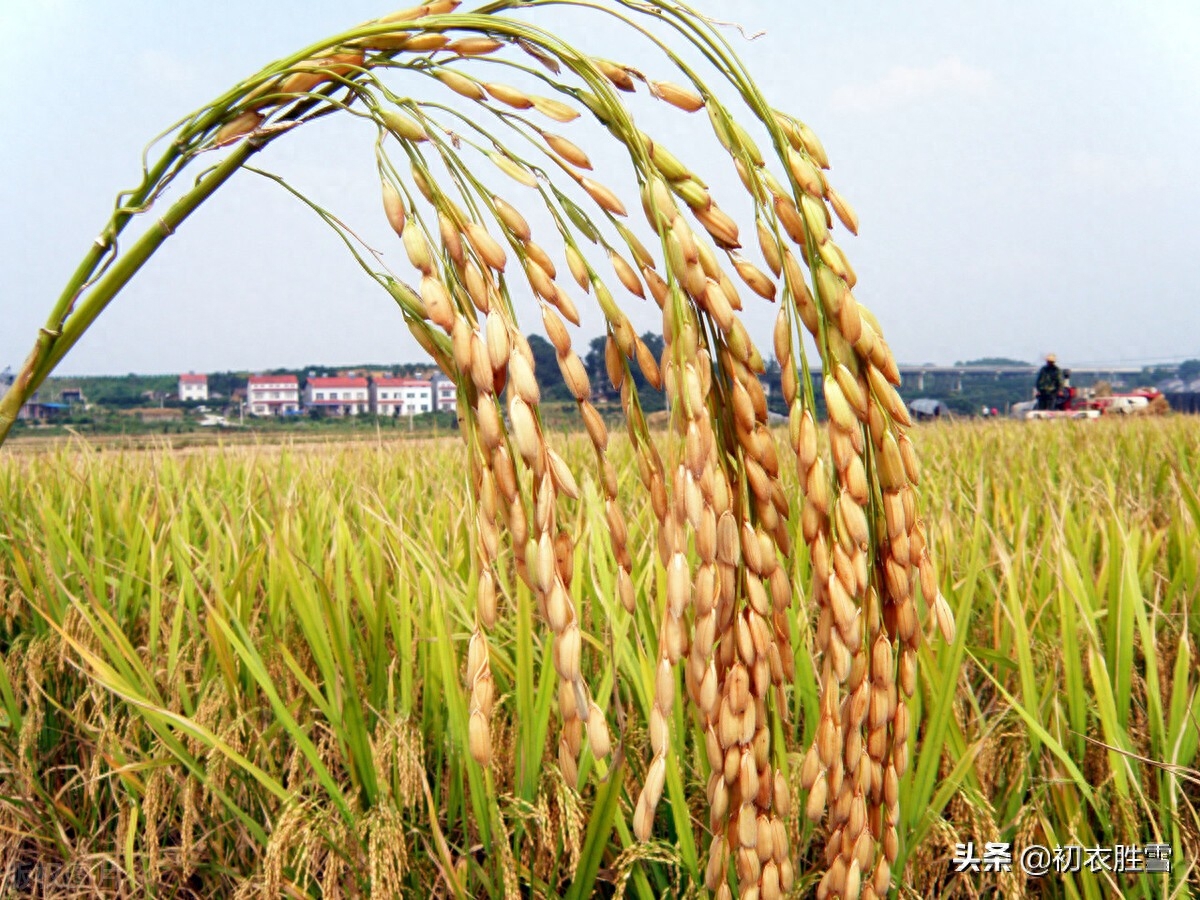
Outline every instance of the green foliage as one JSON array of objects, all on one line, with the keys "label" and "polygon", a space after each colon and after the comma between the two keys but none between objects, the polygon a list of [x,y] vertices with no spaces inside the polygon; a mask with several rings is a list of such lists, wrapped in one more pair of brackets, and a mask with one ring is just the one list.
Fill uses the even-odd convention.
[{"label": "green foliage", "polygon": [[[1093,786],[1045,710],[1042,685],[1058,676],[1031,648],[1040,625],[1026,616],[1013,554],[982,539],[983,485],[969,514],[953,481],[947,508],[921,506],[895,362],[877,320],[848,293],[856,278],[830,227],[857,233],[857,214],[823,175],[829,160],[811,128],[767,103],[715,22],[678,3],[582,3],[655,41],[676,84],[584,53],[518,16],[538,4],[508,0],[456,15],[457,0],[434,0],[414,10],[363,24],[270,65],[176,125],[69,279],[0,413],[1,441],[23,401],[182,221],[244,167],[280,185],[321,218],[397,305],[417,341],[456,383],[464,447],[347,452],[148,455],[109,472],[85,455],[11,476],[13,537],[0,546],[5,596],[18,598],[5,622],[3,763],[19,778],[2,802],[6,861],[76,864],[82,849],[119,862],[132,889],[156,895],[183,885],[202,894],[538,896],[632,890],[641,897],[694,893],[736,877],[745,900],[799,888],[857,898],[861,874],[886,893],[895,860],[900,882],[942,895],[944,873],[921,857],[946,837],[926,816],[946,811],[958,826],[1030,835],[1017,810],[1041,807],[1046,783],[1058,801],[1034,826],[1114,837],[1101,808],[1150,796],[1144,758],[1163,750],[1162,686],[1150,673],[1159,632],[1141,576],[1159,562],[1143,542],[1094,527],[1094,503],[1079,512],[1125,562],[1087,651],[1097,727],[1107,746],[1112,779]],[[413,270],[398,276],[333,213],[248,160],[294,126],[342,110],[373,122],[384,210]],[[638,126],[617,89],[638,90],[678,112],[704,113],[753,203],[754,239],[732,219],[702,179]],[[485,180],[501,172],[535,192],[517,200],[552,221],[573,279],[605,318],[605,366],[629,428],[613,440],[565,324],[582,318],[528,221]],[[754,296],[777,301],[774,335],[806,497],[772,441],[762,383],[763,356],[747,334],[735,274]],[[633,168],[655,254],[623,223],[628,201],[593,177],[586,153],[533,115],[564,124],[587,114],[605,127]],[[555,360],[540,346],[542,377],[560,369],[591,443],[551,442],[542,406],[562,395],[550,378],[543,394],[516,310],[522,276],[538,301]],[[973,725],[1002,707],[1006,735],[1022,725],[1031,770],[989,780],[972,770]],[[630,295],[655,297],[667,345],[640,339],[600,273],[609,267]],[[215,149],[217,160],[133,240],[117,243],[128,221]],[[844,831],[829,837],[800,822],[788,753],[817,731],[798,783],[812,790],[810,817]],[[382,76],[432,76],[475,108],[394,94]],[[831,421],[821,448],[802,328],[815,339]],[[982,592],[1005,614],[992,648],[966,628]],[[671,438],[652,433],[645,412],[660,379],[672,396]],[[965,620],[957,637],[925,536],[958,568],[945,586]],[[918,580],[949,655],[921,648]],[[1189,694],[1175,728],[1186,765],[1195,753]],[[479,66],[501,65],[539,92],[475,78]],[[1046,528],[1047,560],[1084,554]],[[1144,688],[1129,673],[1139,639],[1148,668]],[[779,283],[745,257],[753,240]],[[1133,514],[1128,533],[1163,529]],[[714,836],[694,806],[706,792]],[[686,46],[682,56],[638,18]],[[961,660],[985,660],[964,684]],[[1160,785],[1148,807],[1180,793]],[[969,517],[976,540],[956,541]]]},{"label": "green foliage", "polygon": [[[607,370],[605,359],[606,336],[600,334],[589,342],[587,354],[583,357],[584,365],[595,391],[603,398],[613,401],[617,401],[620,392],[613,389]],[[637,391],[642,406],[646,413],[666,409],[665,392],[656,389],[648,382],[638,366],[630,366],[629,372]],[[640,337],[656,360],[661,358],[663,350],[663,340],[661,335],[648,331]]]},{"label": "green foliage", "polygon": [[[625,882],[627,894],[648,898],[690,888],[684,843],[703,844],[706,829],[681,798],[704,789],[696,730],[672,732],[681,796],[658,812],[663,843],[635,844],[628,823],[651,750],[638,722],[651,701],[637,634],[653,616],[653,518],[644,498],[630,522],[639,607],[627,616],[615,599],[601,493],[589,478],[571,512],[580,525],[575,584],[589,644],[584,673],[596,698],[609,697],[624,761],[582,759],[580,792],[563,785],[547,737],[557,689],[528,589],[508,575],[503,590],[512,609],[492,636],[498,760],[487,775],[467,755],[462,675],[472,610],[461,445],[450,442],[208,452],[95,453],[84,446],[0,457],[0,600],[0,764],[8,774],[0,800],[0,864],[55,873],[63,890],[102,892],[96,873],[121,871],[126,890],[162,897],[186,882],[200,896],[230,896],[237,890],[380,896],[389,877],[405,896],[434,895],[452,872],[465,896],[503,896],[506,878],[539,895],[606,893]],[[1194,650],[1200,638],[1200,503],[1196,491],[1200,438],[1195,419],[1074,424],[1032,433],[1023,425],[921,428],[927,467],[922,481],[959,630],[950,654],[922,653],[920,690],[913,703],[916,763],[901,784],[903,881],[920,896],[1016,895],[1022,885],[1017,875],[950,876],[947,862],[960,840],[1108,846],[1161,840],[1173,846],[1175,891],[1200,888],[1185,862],[1197,854],[1196,767],[1200,697]],[[1085,872],[1037,883],[1046,897],[1163,897],[1162,876],[1098,876]],[[804,612],[792,634],[800,673],[787,704],[798,712],[813,704],[812,623]],[[789,822],[800,873],[816,867],[823,840],[795,810]],[[626,478],[634,460],[622,441],[612,456]],[[591,449],[579,438],[564,445],[576,467]],[[808,723],[801,713],[788,722],[789,740],[798,744]],[[955,693],[941,689],[963,660]],[[803,551],[793,562],[797,579],[808,574]]]},{"label": "green foliage", "polygon": [[527,338],[534,360],[535,368],[538,376],[543,398],[552,401],[568,401],[573,399],[565,384],[557,362],[554,347],[538,334],[530,334]]},{"label": "green foliage", "polygon": [[1179,378],[1188,383],[1200,377],[1200,359],[1187,359],[1178,366],[1177,374]]},{"label": "green foliage", "polygon": [[1005,357],[986,357],[972,360],[955,362],[955,366],[1029,366],[1033,364],[1024,361]]}]

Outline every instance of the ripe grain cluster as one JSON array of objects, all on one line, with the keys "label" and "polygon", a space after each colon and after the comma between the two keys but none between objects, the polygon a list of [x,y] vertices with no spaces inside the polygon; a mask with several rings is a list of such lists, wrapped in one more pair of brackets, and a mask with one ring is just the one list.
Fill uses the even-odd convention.
[{"label": "ripe grain cluster", "polygon": [[[957,705],[972,594],[938,576],[934,556],[981,545],[978,528],[931,530],[930,505],[894,358],[878,321],[854,296],[858,278],[839,242],[858,231],[858,216],[832,184],[827,151],[805,122],[767,102],[718,24],[675,2],[554,0],[611,20],[654,52],[638,66],[593,56],[540,26],[539,1],[500,0],[468,13],[454,0],[436,0],[356,26],[267,67],[178,124],[73,274],[0,409],[0,441],[22,403],[175,228],[266,145],[325,115],[355,116],[373,132],[383,217],[394,235],[388,252],[367,245],[334,214],[269,172],[334,231],[373,280],[393,298],[414,338],[455,385],[461,444],[359,454],[268,454],[130,458],[114,469],[86,454],[58,459],[90,492],[78,500],[57,473],[12,471],[11,534],[40,521],[43,546],[3,544],[11,668],[0,685],[21,801],[4,806],[16,866],[46,848],[74,865],[70,836],[117,831],[124,877],[189,889],[195,877],[241,891],[345,893],[410,890],[516,897],[523,892],[588,896],[599,881],[646,896],[704,888],[719,900],[771,900],[810,888],[818,899],[871,900],[892,892],[948,802],[984,794]],[[1117,683],[1101,711],[1131,736],[1133,622],[1151,652],[1145,593],[1108,617]],[[548,427],[527,320],[543,327],[586,438],[583,448]],[[788,429],[772,433],[761,375],[766,363],[745,322],[770,316]],[[717,152],[715,172],[694,171],[652,129],[668,116],[694,123]],[[1015,643],[1032,752],[1054,747],[1027,640]],[[117,237],[192,165],[216,160],[131,243]],[[593,304],[604,331],[604,372],[588,372],[576,348],[581,304]],[[628,309],[643,302],[661,321],[661,354],[636,335]],[[637,384],[665,392],[668,432],[652,433]],[[1162,727],[1162,681],[1146,656],[1148,717]],[[606,419],[597,403],[597,377],[619,398],[618,416]],[[1191,701],[1172,692],[1179,734],[1192,734]],[[1071,724],[1082,734],[1087,700],[1071,678]],[[624,184],[597,171],[615,157],[625,166]],[[60,798],[76,789],[92,800],[80,810]],[[727,210],[749,209],[753,236]],[[1078,775],[1092,812],[1100,792]],[[1131,775],[1117,766],[1112,779],[1127,794]],[[814,371],[829,419],[819,425]],[[62,505],[37,501],[55,483]],[[119,484],[125,464],[143,477]],[[329,485],[360,498],[353,509]]]}]

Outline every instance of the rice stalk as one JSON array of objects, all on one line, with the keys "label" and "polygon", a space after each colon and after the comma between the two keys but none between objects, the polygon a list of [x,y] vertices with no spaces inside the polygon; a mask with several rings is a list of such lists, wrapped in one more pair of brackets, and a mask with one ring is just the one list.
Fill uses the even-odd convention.
[{"label": "rice stalk", "polygon": [[[953,644],[954,616],[940,589],[917,493],[921,480],[895,363],[877,320],[852,296],[857,276],[832,234],[834,218],[856,233],[857,215],[827,181],[827,154],[807,125],[770,107],[714,24],[681,4],[645,7],[621,0],[599,9],[664,51],[658,78],[590,55],[518,16],[528,4],[500,2],[466,13],[452,0],[438,0],[358,26],[273,64],[184,120],[129,202],[122,204],[63,292],[13,388],[0,404],[0,441],[21,404],[171,232],[259,149],[320,115],[353,115],[374,123],[384,214],[404,249],[415,285],[367,260],[341,221],[285,184],[335,229],[369,275],[393,296],[415,337],[456,385],[469,495],[460,522],[470,538],[451,558],[454,584],[473,600],[468,610],[433,615],[435,649],[424,675],[444,688],[460,680],[467,696],[448,695],[446,718],[427,723],[473,761],[445,787],[451,809],[487,851],[504,828],[498,798],[496,708],[503,671],[496,640],[516,591],[529,590],[556,680],[557,766],[568,792],[580,791],[584,741],[597,768],[613,749],[609,718],[586,677],[591,633],[575,576],[580,479],[549,438],[534,358],[516,313],[518,291],[535,297],[591,445],[615,573],[612,583],[625,615],[639,614],[628,525],[630,500],[622,496],[590,381],[563,320],[579,324],[579,310],[521,209],[487,181],[493,167],[535,194],[564,240],[568,272],[605,317],[607,377],[620,400],[640,481],[653,515],[661,592],[648,607],[642,672],[649,751],[632,815],[632,835],[651,840],[665,790],[685,869],[718,896],[777,898],[793,890],[797,874],[786,825],[793,806],[787,770],[787,689],[796,682],[793,619],[809,617],[789,570],[795,515],[812,565],[812,605],[819,718],[801,772],[806,814],[826,829],[818,897],[886,896],[900,852],[900,784],[910,767],[922,613]],[[328,591],[328,560],[308,572],[274,548],[265,557],[287,583],[304,653],[259,648],[242,592],[222,587],[189,609],[204,616],[228,697],[258,691],[303,755],[288,765],[309,770],[337,813],[312,825],[327,833],[293,846],[281,826],[268,846],[268,887],[279,890],[287,865],[333,895],[364,881],[393,887],[406,877],[408,852],[385,857],[383,847],[402,827],[373,737],[381,695],[368,702],[348,687],[386,646],[376,598]],[[86,630],[104,635],[102,650],[66,641],[95,677],[142,710],[154,735],[199,775],[193,755],[173,735],[181,727],[239,779],[221,801],[244,811],[244,790],[266,790],[276,807],[286,794],[275,768],[258,766],[238,720],[189,732],[134,644],[107,614],[96,614]],[[636,91],[639,80],[664,115],[704,113],[753,204],[757,237],[770,275],[744,257],[741,230],[702,178],[639,128],[620,92]],[[730,268],[755,301],[779,302],[774,348],[782,370],[800,484],[787,489],[759,378],[765,363],[743,324],[744,301]],[[546,129],[588,116],[602,125],[634,169],[640,203],[658,252],[648,250],[627,225],[627,199],[591,172],[588,150]],[[701,868],[686,806],[682,731],[693,714],[703,730],[711,840]],[[115,244],[125,225],[204,152],[225,147],[225,158],[128,249]],[[584,248],[593,243],[624,290],[641,301],[648,290],[663,314],[663,354],[655,360]],[[433,822],[446,883],[509,884],[511,864],[502,854],[452,861]],[[661,446],[652,438],[631,373],[633,364],[669,397],[671,432]],[[829,452],[818,449],[815,399],[801,324],[819,353]],[[127,829],[165,803],[162,779],[150,779],[122,809]],[[399,74],[430,77],[458,103],[399,95],[389,86]],[[331,726],[315,740],[284,699],[306,695]],[[44,723],[37,703],[24,715],[17,759],[28,759]],[[374,624],[367,643],[357,641],[348,623],[355,603]],[[147,878],[162,877],[157,832],[145,844]],[[343,551],[335,562],[365,584],[367,562]],[[684,62],[671,45],[698,50],[713,71],[702,73]],[[109,560],[97,558],[86,587],[101,596]],[[402,548],[431,572],[433,553],[408,539]],[[264,565],[248,558],[205,561],[215,571]],[[721,81],[733,87],[746,106],[733,110],[719,100]],[[572,837],[563,870],[570,878],[581,856]],[[532,647],[518,663],[528,702]],[[742,121],[770,138],[765,155]],[[344,547],[353,541],[344,522],[333,532]],[[330,849],[355,844],[363,860]]]}]

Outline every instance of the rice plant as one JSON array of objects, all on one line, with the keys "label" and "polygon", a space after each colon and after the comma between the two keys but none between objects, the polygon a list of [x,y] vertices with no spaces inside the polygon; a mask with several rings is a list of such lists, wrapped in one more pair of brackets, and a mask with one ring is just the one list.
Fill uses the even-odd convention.
[{"label": "rice plant", "polygon": [[[358,26],[274,63],[178,124],[72,275],[0,411],[1,440],[21,404],[178,225],[264,147],[320,116],[357,116],[374,124],[383,210],[404,249],[415,285],[383,266],[337,217],[296,192],[394,299],[414,336],[457,386],[465,493],[449,508],[444,488],[425,497],[433,516],[398,521],[390,502],[348,511],[328,493],[315,507],[281,456],[278,483],[229,462],[231,480],[168,463],[140,488],[163,494],[109,494],[89,469],[90,496],[35,505],[46,548],[7,551],[23,665],[1,684],[23,800],[4,808],[39,854],[115,820],[122,877],[193,891],[192,880],[219,891],[320,893],[590,894],[599,878],[646,896],[704,888],[719,897],[770,898],[815,885],[817,897],[885,896],[909,851],[901,834],[929,805],[903,806],[904,785],[930,786],[944,754],[914,757],[914,736],[923,704],[946,730],[964,644],[937,576],[918,494],[921,477],[895,363],[876,319],[854,299],[855,274],[830,228],[858,229],[854,211],[828,182],[826,152],[806,124],[768,104],[716,24],[680,3],[555,1],[613,18],[663,52],[654,75],[584,53],[537,24],[539,2],[496,2],[470,13],[438,0]],[[705,113],[731,167],[717,189],[636,124],[620,94],[643,88],[672,115]],[[585,429],[590,463],[543,426],[538,378],[515,301],[533,297]],[[579,324],[571,292],[594,298],[607,326],[606,372],[624,411],[627,486],[567,323]],[[652,251],[630,225],[623,195],[592,177],[588,150],[550,129],[587,115],[601,124],[632,167]],[[778,304],[772,349],[782,369],[795,481],[768,428],[761,355],[742,322],[743,299]],[[629,296],[651,296],[662,312],[663,354],[653,357],[609,287],[615,279]],[[752,205],[759,267],[715,196],[740,183]],[[329,484],[395,490],[380,474],[398,460],[380,451],[372,464],[329,469]],[[667,391],[670,434],[652,436],[631,372]],[[569,282],[528,223],[533,208],[553,222]],[[219,856],[191,856],[205,813],[220,822]],[[82,816],[53,797],[102,789],[118,793]],[[819,434],[806,340],[817,351],[828,427]],[[164,210],[154,209],[168,187],[211,157],[218,160]],[[43,482],[10,474],[11,509]],[[937,657],[922,641],[924,617],[951,650]],[[921,698],[921,666],[938,667],[943,687]],[[501,173],[525,189],[514,204],[489,179]],[[127,247],[116,240],[135,217],[154,219]],[[408,847],[414,806],[426,817],[420,847]],[[1127,677],[1113,721],[1128,724]],[[119,546],[106,544],[105,522],[124,534]],[[769,138],[765,155],[742,121]],[[1128,625],[1115,635],[1128,659]],[[192,477],[217,478],[210,495]],[[704,60],[703,72],[674,48]]]},{"label": "rice plant", "polygon": [[[41,884],[44,896],[259,896],[688,895],[703,886],[699,849],[710,832],[702,793],[709,779],[702,719],[675,706],[670,756],[677,769],[647,843],[631,827],[654,750],[647,724],[654,706],[655,634],[665,590],[651,499],[634,494],[627,524],[636,610],[627,616],[619,600],[602,484],[585,473],[570,522],[577,539],[570,582],[589,647],[580,675],[612,724],[612,749],[605,760],[583,749],[577,786],[565,783],[551,736],[558,693],[552,638],[536,629],[536,597],[505,562],[489,653],[495,691],[490,769],[472,759],[468,700],[461,686],[476,620],[465,447],[441,442],[100,452],[84,445],[0,457],[0,782],[0,885]],[[925,429],[927,507],[961,628],[941,659],[921,650],[912,709],[915,763],[900,780],[896,885],[899,896],[1181,897],[1200,886],[1193,864],[1200,846],[1196,758],[1200,704],[1194,650],[1200,617],[1196,424],[1181,419],[1044,430],[1035,445],[1019,424]],[[796,800],[783,816],[798,896],[818,890],[829,835],[805,817],[801,750],[819,726],[814,610],[795,608],[789,657],[797,668],[776,738],[791,749],[786,777]],[[956,842],[1102,846],[1163,842],[1172,847],[1172,876],[1079,872],[1034,880],[1019,871],[953,875]],[[623,486],[638,481],[632,442],[615,438],[609,457]],[[595,451],[581,434],[563,442],[563,459],[577,468]],[[813,561],[804,552],[785,563],[797,584],[811,579]],[[785,489],[800,490],[795,470],[783,473]]]}]

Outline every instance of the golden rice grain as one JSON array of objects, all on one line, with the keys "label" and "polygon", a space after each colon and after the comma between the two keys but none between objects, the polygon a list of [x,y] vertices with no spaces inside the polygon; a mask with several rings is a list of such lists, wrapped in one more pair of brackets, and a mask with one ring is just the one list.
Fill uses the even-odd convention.
[{"label": "golden rice grain", "polygon": [[786,159],[790,172],[802,191],[814,197],[822,197],[825,193],[825,185],[816,167],[804,156],[790,148],[786,152]]},{"label": "golden rice grain", "polygon": [[406,115],[395,110],[380,110],[379,115],[385,127],[400,140],[411,142],[422,142],[428,140],[428,135],[423,125]]},{"label": "golden rice grain", "polygon": [[524,242],[529,240],[531,236],[531,229],[525,217],[514,207],[498,196],[493,195],[492,202],[496,213],[510,233],[518,240]]},{"label": "golden rice grain", "polygon": [[466,222],[464,229],[464,234],[478,256],[485,264],[498,271],[503,271],[506,265],[507,258],[504,250],[501,246],[487,231],[482,225],[474,222]]},{"label": "golden rice grain", "polygon": [[688,112],[694,112],[704,107],[704,100],[700,95],[691,90],[670,82],[662,81],[650,81],[649,87],[652,94],[678,108]]},{"label": "golden rice grain", "polygon": [[522,91],[514,87],[498,83],[484,83],[483,86],[490,97],[516,109],[528,109],[533,107],[533,100]]},{"label": "golden rice grain", "polygon": [[826,196],[836,215],[843,225],[853,234],[858,235],[858,216],[847,201],[831,187],[827,187]]},{"label": "golden rice grain", "polygon": [[579,118],[580,114],[576,109],[563,102],[547,97],[535,96],[531,98],[533,107],[542,114],[560,123],[567,123]]},{"label": "golden rice grain", "polygon": [[402,238],[406,252],[412,265],[427,275],[432,274],[432,256],[427,242],[415,220],[410,219],[402,230]]},{"label": "golden rice grain", "polygon": [[763,298],[774,301],[776,292],[776,286],[768,276],[751,263],[740,257],[734,257],[734,266],[738,274],[751,290]]},{"label": "golden rice grain", "polygon": [[605,186],[586,177],[582,177],[579,181],[580,185],[592,198],[599,206],[615,215],[626,216],[627,212],[625,207],[615,193]]},{"label": "golden rice grain", "polygon": [[456,318],[452,302],[446,289],[442,282],[435,277],[427,274],[421,278],[420,294],[430,319],[449,333],[453,327]]},{"label": "golden rice grain", "polygon": [[536,177],[526,168],[508,155],[496,152],[488,152],[488,158],[507,175],[520,183],[535,189],[539,185]]},{"label": "golden rice grain", "polygon": [[512,433],[518,450],[522,457],[531,466],[540,453],[541,445],[541,437],[532,413],[527,403],[518,396],[513,395],[509,403],[509,415],[512,428]]},{"label": "golden rice grain", "polygon": [[402,236],[406,222],[406,213],[403,201],[399,192],[390,181],[384,180],[382,184],[384,210],[389,223],[398,236]]},{"label": "golden rice grain", "polygon": [[624,91],[632,92],[636,89],[628,69],[622,65],[598,58],[593,58],[593,62],[613,85]]},{"label": "golden rice grain", "polygon": [[405,43],[403,49],[412,52],[423,52],[440,50],[448,44],[450,39],[447,35],[435,32],[422,32],[411,36]]},{"label": "golden rice grain", "polygon": [[463,56],[476,56],[489,54],[501,49],[504,45],[499,41],[484,36],[471,36],[453,40],[444,48],[448,51]]},{"label": "golden rice grain", "polygon": [[492,754],[492,748],[490,730],[487,719],[479,709],[471,713],[469,720],[469,731],[468,742],[471,755],[479,765],[486,767],[490,765]]},{"label": "golden rice grain", "polygon": [[431,74],[456,93],[473,100],[483,100],[486,95],[481,85],[474,80],[453,70],[448,69],[443,66],[438,66],[429,70]]},{"label": "golden rice grain", "polygon": [[224,146],[234,142],[257,129],[264,119],[262,114],[253,110],[247,110],[227,122],[219,128],[214,137],[214,145],[219,146]]}]

